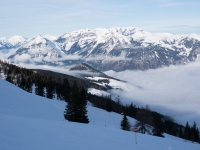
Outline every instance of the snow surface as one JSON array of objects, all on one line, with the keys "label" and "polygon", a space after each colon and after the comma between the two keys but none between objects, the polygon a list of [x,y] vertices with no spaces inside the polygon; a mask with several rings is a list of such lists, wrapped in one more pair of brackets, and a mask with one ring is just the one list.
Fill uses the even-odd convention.
[{"label": "snow surface", "polygon": [[88,93],[92,93],[91,94],[105,97],[110,96],[110,93],[103,91],[92,88],[88,88]]},{"label": "snow surface", "polygon": [[[161,138],[137,133],[137,144],[135,144],[135,133],[124,131],[120,129],[120,123],[122,116],[115,113],[110,113],[103,110],[93,107],[88,103],[88,114],[90,122],[89,124],[85,124],[69,122],[63,119],[63,113],[65,106],[65,102],[48,99],[28,93],[5,81],[0,78],[0,121],[0,150],[45,150],[43,149],[53,150],[57,149],[62,150],[70,149],[77,150],[83,149],[104,150],[120,150],[124,149],[129,150],[135,149],[140,150],[200,150],[200,144],[194,143],[168,135],[165,135],[165,138]],[[133,124],[135,120],[130,118],[129,121]]]},{"label": "snow surface", "polygon": [[130,86],[131,86],[132,89],[132,85],[128,85],[130,84],[126,82],[125,82],[112,79],[103,77],[93,76],[95,77],[85,77],[88,79],[92,81],[104,80],[108,80],[109,83],[99,83],[95,82],[95,83],[100,85],[103,86],[109,85],[110,86],[115,89],[117,89],[130,90]]},{"label": "snow surface", "polygon": [[24,37],[15,35],[15,36],[12,37],[8,39],[8,42],[12,44],[14,46],[20,44],[22,44],[26,39]]},{"label": "snow surface", "polygon": [[21,44],[27,39],[25,38],[24,37],[15,35],[15,36],[12,37],[8,39],[4,37],[0,37],[0,43],[6,44],[7,43],[13,46],[18,46],[16,45]]}]

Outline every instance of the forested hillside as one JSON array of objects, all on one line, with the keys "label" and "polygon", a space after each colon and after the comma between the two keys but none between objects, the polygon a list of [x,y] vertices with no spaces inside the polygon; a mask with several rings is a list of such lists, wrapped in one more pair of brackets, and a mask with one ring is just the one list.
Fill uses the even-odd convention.
[{"label": "forested hillside", "polygon": [[67,75],[62,74],[49,71],[37,70],[32,70],[24,68],[19,67],[15,65],[0,61],[0,65],[1,77],[10,82],[14,84],[20,88],[30,93],[34,92],[37,95],[51,99],[57,99],[63,101],[70,102],[75,97],[79,99],[85,95],[85,100],[89,101],[96,107],[104,109],[110,112],[114,112],[128,116],[139,120],[131,127],[136,126],[139,128],[139,132],[143,133],[147,133],[163,137],[164,132],[178,137],[197,142],[199,142],[199,130],[195,122],[192,126],[187,123],[185,127],[176,123],[169,117],[153,111],[147,106],[139,108],[132,103],[129,105],[123,105],[119,98],[114,100],[110,96],[106,97],[98,96],[87,92],[87,88],[96,88],[103,89],[97,85],[92,84],[85,80],[74,77]]}]

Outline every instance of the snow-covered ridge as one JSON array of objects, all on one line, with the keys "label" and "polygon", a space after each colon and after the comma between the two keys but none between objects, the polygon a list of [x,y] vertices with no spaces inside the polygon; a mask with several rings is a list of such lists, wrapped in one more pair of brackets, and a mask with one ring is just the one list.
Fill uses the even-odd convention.
[{"label": "snow-covered ridge", "polygon": [[[199,40],[200,42],[200,35],[195,34],[185,35],[175,35],[168,33],[152,33],[148,32],[136,27],[112,27],[114,28],[107,29],[103,28],[89,29],[82,29],[69,32],[57,37],[58,36],[46,35],[42,36],[40,35],[34,38],[32,38],[28,39],[21,36],[16,35],[10,38],[0,37],[0,42],[8,42],[14,45],[21,43],[22,43],[27,40],[28,42],[32,39],[34,39],[38,42],[35,43],[43,42],[43,38],[45,38],[49,40],[54,41],[58,40],[59,38],[63,38],[67,39],[72,42],[75,41],[79,40],[83,38],[86,39],[91,39],[96,38],[94,39],[109,38],[114,37],[117,39],[121,39],[123,36],[123,40],[126,37],[129,42],[129,38],[132,38],[136,40],[142,40],[148,43],[148,42],[161,43],[164,41],[180,41],[180,40],[185,38]],[[105,41],[106,39],[102,40]]]},{"label": "snow-covered ridge", "polygon": [[23,38],[25,37],[15,35],[15,36],[12,37],[8,39],[8,42],[12,44],[13,46],[16,45],[23,43],[26,39],[27,38]]},{"label": "snow-covered ridge", "polygon": [[[0,50],[7,50],[14,48],[16,49],[16,53],[7,57],[12,63],[19,63],[44,64],[64,66],[68,65],[72,65],[78,62],[85,62],[99,70],[114,70],[119,71],[127,69],[131,70],[134,69],[139,69],[141,70],[150,69],[177,64],[184,64],[191,61],[195,61],[200,53],[198,49],[200,46],[200,35],[195,34],[185,35],[175,35],[168,33],[151,33],[135,27],[114,27],[109,29],[102,28],[77,30],[69,32],[57,37],[49,35],[40,36],[28,39],[23,38],[19,36],[15,36],[9,39],[4,38],[0,38]],[[19,58],[24,58],[21,62]]]},{"label": "snow-covered ridge", "polygon": [[15,35],[16,36],[14,36],[10,38],[0,37],[0,43],[7,44],[9,44],[13,46],[17,46],[17,45],[21,44],[26,41],[26,37],[25,39],[24,37]]}]

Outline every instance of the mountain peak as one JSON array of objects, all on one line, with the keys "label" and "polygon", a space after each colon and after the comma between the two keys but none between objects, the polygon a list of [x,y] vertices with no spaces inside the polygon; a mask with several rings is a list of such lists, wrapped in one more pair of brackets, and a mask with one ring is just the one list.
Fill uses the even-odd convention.
[{"label": "mountain peak", "polygon": [[45,38],[52,41],[56,40],[58,37],[56,36],[54,36],[47,34],[43,36]]},{"label": "mountain peak", "polygon": [[39,35],[33,38],[29,39],[27,44],[30,45],[35,45],[41,43],[46,43],[46,40],[43,36]]},{"label": "mountain peak", "polygon": [[191,39],[195,39],[200,41],[200,35],[194,34],[195,33],[188,35],[187,38]]},{"label": "mountain peak", "polygon": [[21,36],[15,35],[16,36],[12,36],[12,37],[8,39],[8,42],[12,44],[14,46],[24,42],[26,39],[25,38]]}]

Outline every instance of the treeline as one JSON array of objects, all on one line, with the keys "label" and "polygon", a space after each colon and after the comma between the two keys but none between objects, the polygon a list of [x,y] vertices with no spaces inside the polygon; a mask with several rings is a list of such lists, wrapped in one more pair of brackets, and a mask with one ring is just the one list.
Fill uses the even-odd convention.
[{"label": "treeline", "polygon": [[0,61],[0,68],[1,68],[0,72],[3,71],[3,73],[5,80],[14,84],[24,90],[31,93],[33,92],[37,95],[49,98],[50,99],[57,98],[55,99],[66,101],[67,103],[64,113],[64,118],[70,121],[84,123],[89,123],[89,121],[87,117],[87,112],[86,108],[87,102],[86,98],[87,92],[85,88],[83,87],[77,86],[77,84],[76,80],[74,80],[69,82],[67,78],[65,78],[61,81],[56,80],[51,77],[45,76],[40,74],[35,71],[19,67],[15,65]]},{"label": "treeline", "polygon": [[[79,105],[83,109],[71,108],[76,112],[80,112],[87,113],[86,109],[84,105],[86,105],[86,99],[91,102],[94,106],[108,111],[109,112],[115,112],[119,114],[124,114],[124,120],[128,116],[134,118],[138,120],[134,126],[138,126],[139,132],[144,133],[149,132],[151,129],[153,135],[163,137],[164,132],[169,134],[175,136],[191,141],[200,142],[199,133],[196,122],[191,128],[187,122],[185,127],[176,123],[169,117],[156,112],[150,110],[148,106],[140,108],[132,103],[129,105],[124,105],[120,102],[120,98],[118,97],[113,101],[110,96],[106,97],[94,95],[87,93],[87,89],[90,84],[85,85],[85,81],[81,83],[81,79],[76,80],[76,77],[66,78],[56,78],[51,75],[46,76],[46,73],[51,73],[49,72],[41,72],[44,74],[40,74],[36,71],[20,67],[0,60],[0,72],[3,77],[8,81],[14,84],[24,90],[31,93],[51,99],[55,98],[56,99],[68,102],[68,103],[72,105],[68,105],[68,106]],[[67,105],[64,113],[64,117],[69,120],[77,120],[77,114],[75,113],[70,116],[67,114]],[[87,124],[89,121],[87,118],[86,114],[82,114],[82,122]],[[82,97],[86,97],[83,100]],[[82,99],[80,101],[77,99]]]},{"label": "treeline", "polygon": [[189,122],[187,122],[182,134],[181,133],[182,138],[187,139],[185,140],[189,140],[195,142],[200,142],[200,133],[198,128],[197,127],[196,123],[194,121],[193,126],[191,126],[187,123]]},{"label": "treeline", "polygon": [[[0,59],[0,71],[2,72],[2,76],[4,76],[5,80],[14,84],[24,90],[31,93],[35,93],[37,95],[49,98],[50,99],[57,98],[55,99],[63,100],[67,100],[66,93],[70,93],[71,88],[76,80],[74,77],[72,81],[71,79],[69,82],[68,78],[64,78],[63,80],[58,80],[54,78],[50,77],[40,74],[36,71],[32,71],[32,70],[21,67],[5,62],[2,62]],[[81,86],[79,86],[77,87],[81,89]]]},{"label": "treeline", "polygon": [[131,128],[130,122],[129,124],[127,121],[126,115],[137,120],[135,124],[131,127],[138,127],[139,132],[144,134],[147,133],[152,134],[156,136],[164,137],[163,133],[165,133],[178,137],[188,140],[200,143],[200,138],[199,131],[196,125],[196,123],[194,123],[193,127],[189,127],[188,123],[187,122],[186,127],[183,126],[174,122],[173,119],[168,116],[165,116],[161,114],[151,110],[148,106],[139,108],[140,107],[138,107],[132,103],[129,105],[124,105],[121,103],[119,97],[114,100],[112,100],[110,96],[100,97],[96,95],[92,95],[91,93],[88,93],[87,98],[94,106],[108,111],[109,112],[115,112],[119,114],[123,114],[123,118],[121,123],[122,127],[122,129],[126,130],[130,130]]}]

